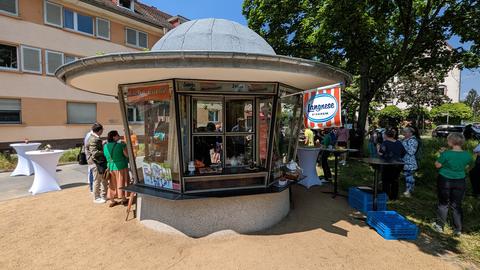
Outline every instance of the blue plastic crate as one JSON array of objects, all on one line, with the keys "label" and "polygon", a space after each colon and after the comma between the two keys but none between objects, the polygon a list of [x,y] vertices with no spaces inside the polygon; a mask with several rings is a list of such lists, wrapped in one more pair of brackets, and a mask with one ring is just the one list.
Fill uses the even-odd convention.
[{"label": "blue plastic crate", "polygon": [[[373,194],[366,192],[362,191],[355,187],[351,187],[349,190],[348,202],[351,207],[365,214],[369,211],[373,211]],[[386,204],[387,202],[387,195],[384,193],[378,193],[377,196],[377,211],[383,211],[387,210]]]},{"label": "blue plastic crate", "polygon": [[417,239],[418,234],[419,230],[417,226],[406,219],[395,211],[369,211],[367,214],[367,223],[379,233],[384,239],[389,240],[398,240],[402,239],[407,240],[413,240]]}]

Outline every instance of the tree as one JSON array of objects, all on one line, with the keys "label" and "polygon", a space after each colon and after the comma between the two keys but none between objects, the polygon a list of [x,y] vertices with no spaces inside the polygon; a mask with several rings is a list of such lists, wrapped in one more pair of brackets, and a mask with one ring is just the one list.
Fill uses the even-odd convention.
[{"label": "tree", "polygon": [[464,103],[471,108],[472,108],[474,116],[477,115],[480,110],[480,97],[475,89],[471,89],[468,93],[463,102]]},{"label": "tree", "polygon": [[[392,0],[365,1],[327,0],[244,0],[243,13],[247,18],[249,27],[257,31],[273,46],[277,53],[322,61],[341,67],[355,75],[359,75],[360,90],[358,94],[359,104],[358,128],[364,132],[370,103],[379,91],[397,74],[426,73],[430,72],[437,78],[442,78],[453,65],[463,60],[464,65],[475,67],[480,57],[480,50],[477,45],[480,44],[480,22],[474,18],[480,17],[479,1],[470,0],[445,0],[441,1],[425,0],[396,1]],[[462,41],[471,41],[474,45],[468,49],[451,48],[444,43],[454,35],[459,35]]]},{"label": "tree", "polygon": [[460,124],[462,120],[468,120],[472,118],[473,114],[472,109],[464,103],[447,103],[440,106],[432,108],[431,115],[434,119],[437,124],[446,124],[444,123],[453,124]]},{"label": "tree", "polygon": [[440,86],[440,80],[430,74],[421,75],[416,73],[411,73],[413,74],[399,75],[390,83],[383,87],[383,91],[390,98],[396,98],[398,102],[402,102],[406,103],[410,120],[414,120],[417,127],[420,126],[420,120],[426,116],[425,112],[425,108],[428,107],[440,106],[446,102],[450,102],[450,98],[447,97]]},{"label": "tree", "polygon": [[379,122],[380,126],[385,127],[398,127],[400,123],[404,118],[404,114],[401,109],[394,105],[389,105],[379,111],[378,114]]}]

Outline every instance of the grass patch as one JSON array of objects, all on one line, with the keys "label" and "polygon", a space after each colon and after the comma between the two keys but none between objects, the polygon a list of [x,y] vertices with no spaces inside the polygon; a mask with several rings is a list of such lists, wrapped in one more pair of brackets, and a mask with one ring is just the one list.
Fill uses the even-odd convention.
[{"label": "grass patch", "polygon": [[[470,261],[480,264],[480,201],[471,196],[472,193],[469,179],[467,179],[467,194],[463,202],[464,220],[464,234],[459,238],[454,238],[451,236],[452,228],[447,226],[445,234],[438,234],[431,229],[431,223],[435,221],[436,217],[436,208],[437,202],[436,187],[437,171],[434,166],[434,162],[439,154],[438,150],[442,147],[446,146],[446,139],[423,139],[423,144],[422,153],[419,170],[416,175],[416,186],[412,198],[406,198],[402,197],[397,201],[388,202],[388,209],[397,211],[411,220],[420,226],[422,232],[426,234],[428,238],[434,239],[439,245],[438,255],[447,250],[455,252]],[[339,166],[339,187],[346,191],[350,186],[371,185],[373,181],[373,169],[364,163],[356,160],[350,160],[346,166]],[[465,149],[471,151],[478,143],[475,141],[470,141],[465,144]],[[405,182],[402,174],[400,178],[400,195],[405,189]]]}]

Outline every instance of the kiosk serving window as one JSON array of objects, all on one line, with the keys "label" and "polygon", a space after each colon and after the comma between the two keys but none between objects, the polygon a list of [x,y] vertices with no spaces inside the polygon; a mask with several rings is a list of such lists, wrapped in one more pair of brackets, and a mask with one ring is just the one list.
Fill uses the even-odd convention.
[{"label": "kiosk serving window", "polygon": [[138,136],[143,135],[143,146],[136,154],[136,158],[137,168],[141,168],[144,184],[150,186],[160,188],[181,191],[180,179],[179,158],[174,98],[173,91],[173,84],[170,80],[166,82],[151,84],[144,84],[140,86],[129,86],[125,94],[127,106],[135,109],[139,119],[143,119],[143,134],[134,134]]},{"label": "kiosk serving window", "polygon": [[198,81],[178,80],[177,85],[183,155],[185,191],[208,190],[223,188],[239,188],[247,186],[265,186],[266,182],[269,150],[269,140],[274,96],[276,92],[276,84]]}]

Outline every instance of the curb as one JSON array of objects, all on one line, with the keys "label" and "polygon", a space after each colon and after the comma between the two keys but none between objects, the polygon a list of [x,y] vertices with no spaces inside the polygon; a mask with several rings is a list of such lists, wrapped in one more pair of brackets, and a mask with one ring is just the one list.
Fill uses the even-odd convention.
[{"label": "curb", "polygon": [[[75,162],[70,162],[60,163],[56,166],[58,167],[61,166],[74,164],[78,164],[78,163],[76,160]],[[12,171],[15,169],[6,169],[4,170],[0,169],[0,173],[14,172]]]}]

